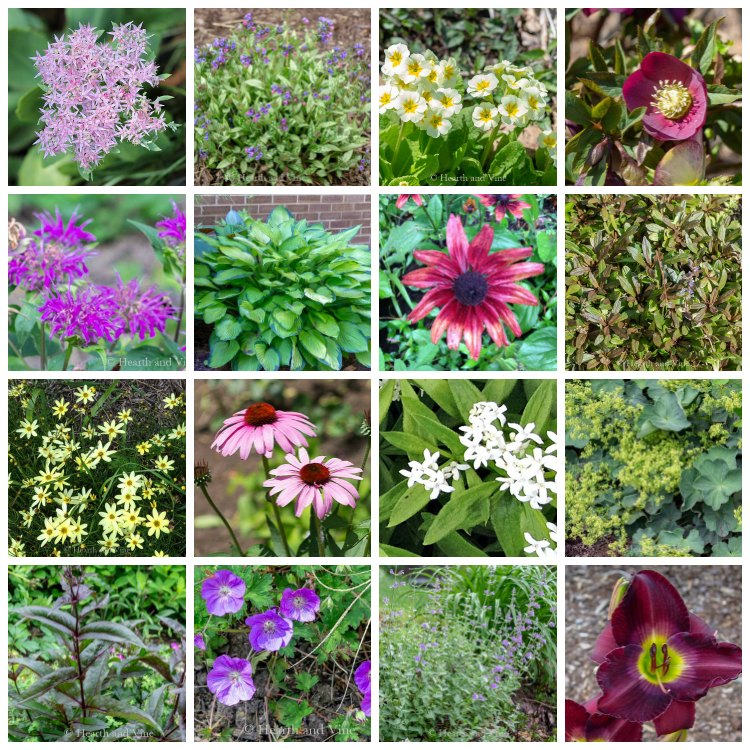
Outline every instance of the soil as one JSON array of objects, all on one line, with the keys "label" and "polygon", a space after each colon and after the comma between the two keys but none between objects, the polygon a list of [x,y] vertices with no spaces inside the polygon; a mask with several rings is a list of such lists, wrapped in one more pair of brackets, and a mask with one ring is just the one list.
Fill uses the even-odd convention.
[{"label": "soil", "polygon": [[[243,407],[236,396],[222,386],[225,381],[195,380],[195,406],[194,447],[196,461],[209,460],[212,477],[210,488],[211,497],[232,526],[241,545],[246,548],[259,542],[258,538],[240,533],[237,522],[237,497],[228,491],[229,481],[240,472],[244,475],[263,469],[261,461],[254,453],[244,462],[238,455],[225,457],[211,449],[217,426],[225,418]],[[370,380],[291,380],[285,382],[289,391],[304,393],[314,403],[346,402],[354,413],[363,413],[371,408]],[[359,465],[362,459],[365,443],[369,438],[352,439],[351,434],[340,438],[325,437],[319,442],[321,454],[340,458]],[[195,556],[201,556],[229,552],[231,545],[228,535],[223,527],[206,529],[196,528],[194,532]],[[195,516],[214,514],[201,493],[195,490]],[[294,405],[290,396],[287,403],[275,404],[279,409],[294,410]],[[265,502],[265,498],[259,498],[257,502]]]},{"label": "soil", "polygon": [[565,551],[566,558],[581,557],[616,557],[621,553],[610,550],[610,545],[617,540],[613,534],[609,536],[599,540],[592,545],[586,545],[578,538],[571,540],[566,540]]},{"label": "soil", "polygon": [[[239,26],[245,14],[252,12],[254,19],[261,24],[277,24],[282,21],[297,29],[305,28],[302,18],[308,18],[312,21],[320,16],[324,16],[335,21],[333,40],[334,45],[348,46],[358,41],[369,49],[371,25],[370,10],[365,8],[341,9],[319,8],[289,9],[239,8],[205,8],[195,10],[194,19],[195,47],[211,42],[214,38],[227,35]],[[221,176],[196,163],[194,170],[195,186],[216,186],[225,184]],[[369,169],[362,172],[354,169],[342,176],[338,184],[343,185],[370,185]]]},{"label": "soil", "polygon": [[[596,639],[605,625],[612,587],[620,576],[634,573],[643,568],[635,565],[608,565],[567,566],[565,570],[565,649],[566,697],[582,703],[599,693],[595,677],[596,669],[589,656]],[[741,645],[742,574],[740,565],[685,565],[653,566],[675,585],[690,610],[705,620],[718,631],[719,639]],[[688,741],[741,742],[741,716],[742,694],[740,680],[710,690],[706,697],[697,702],[696,726],[689,732]],[[647,724],[644,741],[655,740],[652,728]]]}]

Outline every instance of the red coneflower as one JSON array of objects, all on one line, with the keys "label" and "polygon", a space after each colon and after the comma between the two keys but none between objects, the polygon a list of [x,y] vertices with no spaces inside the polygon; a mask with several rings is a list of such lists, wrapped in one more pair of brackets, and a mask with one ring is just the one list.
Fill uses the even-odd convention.
[{"label": "red coneflower", "polygon": [[522,194],[480,194],[476,196],[480,199],[482,204],[494,210],[496,221],[501,222],[508,212],[515,218],[523,218],[522,210],[530,208],[530,204],[519,200]]},{"label": "red coneflower", "polygon": [[397,199],[396,204],[396,208],[401,210],[411,197],[413,200],[417,207],[421,207],[423,203],[422,195],[417,194],[400,194]]},{"label": "red coneflower", "polygon": [[514,282],[544,273],[544,266],[540,263],[517,263],[532,255],[532,247],[503,250],[490,254],[494,231],[490,225],[483,226],[470,245],[459,217],[451,214],[447,227],[447,253],[427,250],[415,251],[414,258],[428,267],[407,273],[401,281],[412,287],[430,290],[408,316],[409,322],[416,322],[425,317],[435,307],[441,308],[431,328],[432,343],[437,343],[446,331],[448,349],[458,349],[462,337],[473,359],[479,359],[482,343],[482,333],[485,328],[494,342],[501,347],[510,344],[502,324],[507,325],[516,336],[521,336],[521,329],[508,303],[538,305],[537,297]]}]

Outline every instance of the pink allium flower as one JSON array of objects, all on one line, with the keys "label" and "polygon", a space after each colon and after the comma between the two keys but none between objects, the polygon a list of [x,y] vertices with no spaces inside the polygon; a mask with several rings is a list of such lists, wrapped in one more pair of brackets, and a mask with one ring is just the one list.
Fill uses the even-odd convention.
[{"label": "pink allium flower", "polygon": [[531,292],[518,285],[517,281],[544,273],[543,263],[518,263],[533,253],[532,247],[502,250],[490,254],[494,231],[490,225],[485,225],[470,244],[458,216],[450,215],[447,228],[447,252],[429,250],[415,251],[414,258],[428,267],[407,273],[402,280],[408,286],[430,290],[408,316],[409,322],[416,322],[427,316],[434,307],[441,308],[431,328],[431,341],[436,344],[447,330],[447,348],[458,349],[462,336],[473,359],[479,359],[482,345],[482,333],[485,328],[496,345],[501,347],[509,344],[503,325],[507,325],[517,337],[521,335],[521,329],[508,303],[538,305],[538,300]]},{"label": "pink allium flower", "polygon": [[623,88],[623,97],[629,110],[646,107],[642,122],[644,130],[655,139],[661,141],[673,140],[678,141],[689,139],[698,133],[706,122],[708,99],[707,85],[700,73],[674,56],[660,52],[651,52],[644,57],[640,67],[626,79]]},{"label": "pink allium flower", "polygon": [[181,210],[179,206],[173,201],[173,217],[163,217],[155,226],[159,229],[158,236],[166,241],[172,247],[186,244],[186,230],[187,226],[185,214]]},{"label": "pink allium flower", "polygon": [[124,330],[119,315],[119,307],[114,298],[112,290],[105,287],[88,286],[73,290],[69,289],[61,293],[54,293],[46,299],[39,309],[41,320],[49,325],[51,337],[59,336],[62,341],[72,338],[80,339],[84,345],[94,344],[101,339],[111,342],[116,340]]},{"label": "pink allium flower", "polygon": [[207,677],[207,685],[211,693],[215,695],[218,701],[224,705],[231,706],[243,701],[251,700],[256,691],[252,676],[252,665],[245,659],[231,657],[227,655],[221,655],[214,662],[212,668]]},{"label": "pink allium flower", "polygon": [[356,467],[350,462],[334,458],[326,460],[326,456],[319,456],[311,459],[304,448],[299,448],[299,457],[291,453],[285,455],[286,463],[270,471],[274,478],[265,481],[264,486],[270,488],[270,496],[278,495],[275,500],[276,504],[283,507],[296,499],[295,514],[299,518],[306,507],[312,504],[314,511],[320,520],[330,512],[334,501],[354,508],[359,495],[356,489],[347,479],[359,481],[362,469]]},{"label": "pink allium flower", "polygon": [[201,588],[201,597],[205,600],[207,612],[212,615],[221,616],[238,612],[244,607],[244,597],[246,589],[246,584],[242,579],[228,570],[223,569],[217,571],[203,582]]},{"label": "pink allium flower", "polygon": [[499,222],[505,217],[506,213],[510,213],[514,218],[522,218],[524,209],[530,208],[530,204],[519,200],[522,194],[478,194],[477,196],[482,204],[494,210],[495,216],[495,220]]},{"label": "pink allium flower", "polygon": [[153,338],[157,331],[164,332],[166,327],[167,320],[175,318],[175,311],[171,302],[167,296],[153,287],[142,291],[138,279],[132,279],[126,285],[118,275],[118,286],[113,290],[114,298],[118,306],[123,329],[129,331],[132,336],[138,335],[142,341],[147,336]]},{"label": "pink allium flower", "polygon": [[290,588],[286,588],[282,594],[279,610],[283,616],[295,621],[304,622],[309,622],[314,621],[320,608],[320,599],[314,590],[306,588],[302,588],[295,591]]},{"label": "pink allium flower", "polygon": [[250,616],[244,621],[250,629],[248,636],[250,644],[255,651],[277,651],[289,644],[293,634],[293,624],[291,620],[278,614],[277,610],[271,609],[263,613]]},{"label": "pink allium flower", "polygon": [[417,194],[399,194],[396,203],[396,208],[401,210],[411,197],[417,207],[421,207],[423,204],[423,200],[421,195]]},{"label": "pink allium flower", "polygon": [[118,140],[138,144],[166,127],[159,103],[150,101],[141,90],[143,86],[156,86],[160,83],[155,63],[146,59],[148,41],[145,29],[130,23],[113,26],[111,43],[99,42],[99,31],[88,25],[79,25],[78,29],[56,38],[43,53],[37,53],[34,60],[44,92],[40,120],[44,127],[36,136],[43,155],[48,156],[73,150],[74,158],[81,168],[88,170],[97,165],[105,155],[117,145]]},{"label": "pink allium flower", "polygon": [[241,459],[246,460],[252,450],[261,455],[270,457],[276,444],[286,452],[292,451],[297,446],[307,446],[305,435],[316,436],[315,427],[303,413],[276,410],[270,403],[258,402],[236,413],[225,421],[223,427],[219,430],[211,447],[224,456],[231,456],[239,450]]}]

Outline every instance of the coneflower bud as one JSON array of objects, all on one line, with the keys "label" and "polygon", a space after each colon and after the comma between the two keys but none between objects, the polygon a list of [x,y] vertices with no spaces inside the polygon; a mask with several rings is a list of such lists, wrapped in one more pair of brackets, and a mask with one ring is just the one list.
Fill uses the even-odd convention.
[{"label": "coneflower bud", "polygon": [[212,481],[212,477],[208,463],[202,460],[196,463],[194,469],[194,484],[199,487],[204,487]]}]

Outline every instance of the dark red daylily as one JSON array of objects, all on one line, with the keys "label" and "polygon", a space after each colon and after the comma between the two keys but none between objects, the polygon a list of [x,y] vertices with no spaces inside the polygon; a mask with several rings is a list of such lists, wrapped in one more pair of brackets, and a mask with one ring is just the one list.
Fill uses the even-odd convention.
[{"label": "dark red daylily", "polygon": [[692,726],[694,719],[694,702],[707,694],[709,689],[736,679],[741,672],[741,649],[733,644],[718,641],[706,623],[690,613],[679,594],[668,580],[653,570],[644,570],[634,576],[621,602],[612,613],[611,624],[607,627],[595,646],[593,658],[600,663],[596,678],[603,693],[596,706],[601,713],[635,722],[654,721],[658,734],[665,734]]},{"label": "dark red daylily", "polygon": [[419,250],[414,252],[414,258],[428,267],[408,272],[401,281],[408,286],[429,290],[408,316],[409,322],[416,322],[425,317],[436,307],[441,308],[431,327],[431,341],[436,344],[447,330],[447,345],[449,349],[458,349],[463,337],[472,359],[480,357],[484,328],[498,347],[507,346],[509,342],[503,326],[507,326],[517,336],[521,336],[521,328],[509,303],[532,305],[540,304],[534,294],[515,282],[544,273],[544,264],[529,262],[517,262],[529,257],[534,250],[530,247],[501,250],[490,254],[494,231],[490,225],[483,226],[470,244],[458,215],[450,215],[446,235],[447,253],[433,250]]},{"label": "dark red daylily", "polygon": [[530,208],[530,204],[519,200],[522,194],[477,194],[482,204],[494,210],[496,221],[501,222],[508,212],[515,218],[523,218],[522,210]]},{"label": "dark red daylily", "polygon": [[401,210],[411,197],[417,207],[421,207],[423,204],[423,200],[421,195],[417,194],[401,194],[397,196],[396,204],[396,208]]},{"label": "dark red daylily", "polygon": [[598,712],[596,699],[590,701],[583,705],[571,700],[565,699],[565,741],[597,741],[622,742],[627,741],[642,742],[642,724],[612,717]]},{"label": "dark red daylily", "polygon": [[644,130],[655,139],[662,141],[681,141],[692,137],[702,128],[706,121],[708,98],[707,86],[700,73],[674,56],[660,52],[651,52],[644,57],[639,68],[625,80],[622,91],[625,102],[630,111],[642,107],[647,108],[642,121]]}]

